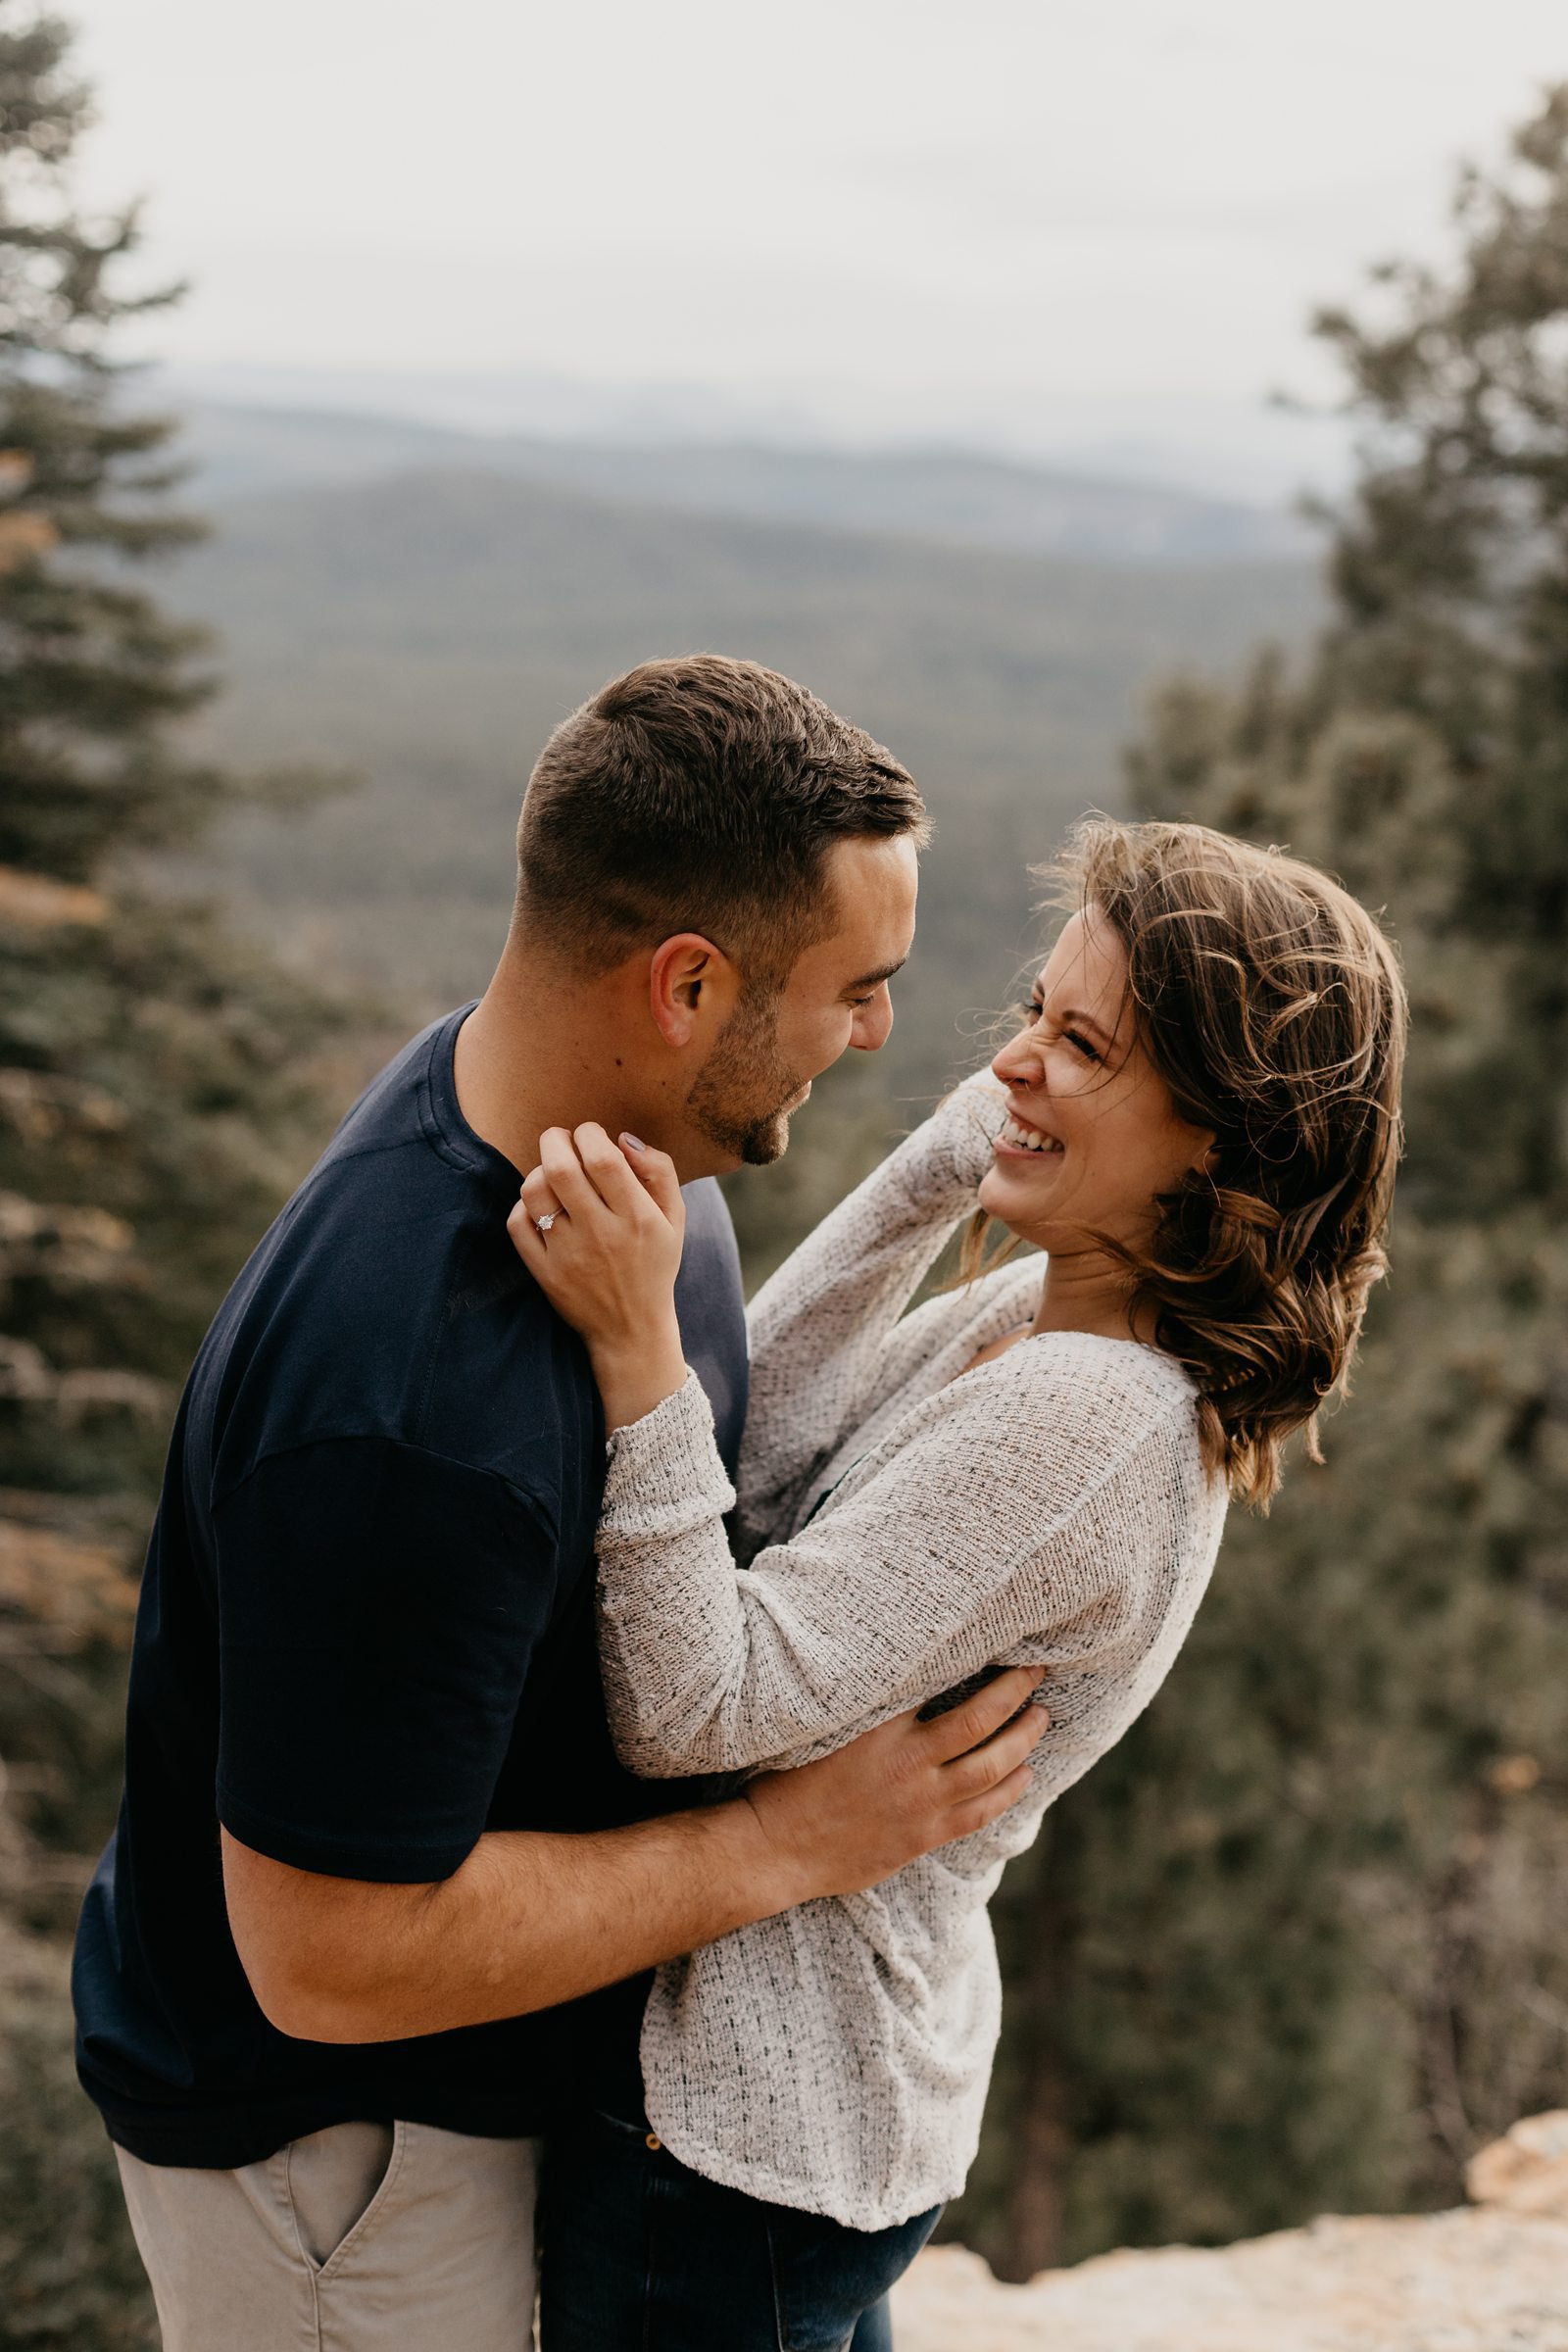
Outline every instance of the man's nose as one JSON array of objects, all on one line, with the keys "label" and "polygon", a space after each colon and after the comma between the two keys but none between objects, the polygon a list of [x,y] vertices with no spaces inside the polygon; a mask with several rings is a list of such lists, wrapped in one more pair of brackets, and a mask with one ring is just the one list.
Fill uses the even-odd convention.
[{"label": "man's nose", "polygon": [[870,1004],[861,1008],[858,1014],[852,1040],[857,1050],[871,1052],[879,1051],[890,1036],[894,1023],[894,1009],[889,990],[884,985]]}]

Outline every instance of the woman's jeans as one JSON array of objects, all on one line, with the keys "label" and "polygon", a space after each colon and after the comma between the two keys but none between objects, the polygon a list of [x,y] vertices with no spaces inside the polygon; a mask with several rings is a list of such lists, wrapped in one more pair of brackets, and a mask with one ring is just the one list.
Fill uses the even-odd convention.
[{"label": "woman's jeans", "polygon": [[887,2291],[926,2241],[940,2214],[940,2207],[893,2229],[863,2232],[709,2181],[682,2165],[641,2126],[596,2114],[547,2142],[541,2201],[541,2352],[892,2352]]}]

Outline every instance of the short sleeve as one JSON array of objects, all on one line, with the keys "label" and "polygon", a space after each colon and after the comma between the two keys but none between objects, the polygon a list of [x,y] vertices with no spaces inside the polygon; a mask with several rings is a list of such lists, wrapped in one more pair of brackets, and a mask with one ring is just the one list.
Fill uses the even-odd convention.
[{"label": "short sleeve", "polygon": [[557,1547],[542,1514],[508,1481],[392,1440],[370,1437],[302,1446],[266,1459],[213,1511],[220,1629],[219,1818],[236,1838],[273,1859],[307,1871],[391,1883],[425,1883],[451,1876],[482,1835],[522,1691],[555,1600]]}]

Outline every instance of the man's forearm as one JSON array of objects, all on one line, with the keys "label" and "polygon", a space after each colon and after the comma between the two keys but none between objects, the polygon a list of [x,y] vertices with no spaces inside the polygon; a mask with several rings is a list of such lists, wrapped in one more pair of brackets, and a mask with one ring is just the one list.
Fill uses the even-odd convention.
[{"label": "man's forearm", "polygon": [[275,2025],[293,2037],[329,2042],[370,2042],[437,2033],[550,2007],[659,1964],[803,1898],[799,1865],[772,1845],[754,1808],[743,1799],[583,1836],[503,1831],[485,1835],[451,1879],[418,1887],[312,1878],[308,1910],[300,1911],[297,1874],[224,1838],[225,1874],[237,1939],[260,2003]]},{"label": "man's forearm", "polygon": [[221,1834],[225,1891],[235,1946],[263,2011],[283,2034],[323,2042],[366,2042],[431,2034],[546,2008],[705,1945],[746,1924],[814,1897],[843,1894],[879,1884],[916,1856],[985,1827],[1032,1785],[1027,1759],[1050,1721],[1045,1709],[1025,1703],[1041,1680],[1041,1668],[1009,1668],[949,1712],[926,1722],[913,1710],[875,1727],[833,1753],[788,1772],[762,1774],[729,1803],[581,1836],[512,1832],[485,1835],[450,1880],[415,1886],[337,1879],[290,1868]]}]

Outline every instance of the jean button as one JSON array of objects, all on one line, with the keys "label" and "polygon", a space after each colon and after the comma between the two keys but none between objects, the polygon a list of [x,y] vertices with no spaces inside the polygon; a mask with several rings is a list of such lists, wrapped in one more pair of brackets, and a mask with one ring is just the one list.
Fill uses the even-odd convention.
[{"label": "jean button", "polygon": [[649,2132],[646,2135],[646,2145],[652,2151],[660,2151],[662,2143],[656,2133]]}]

